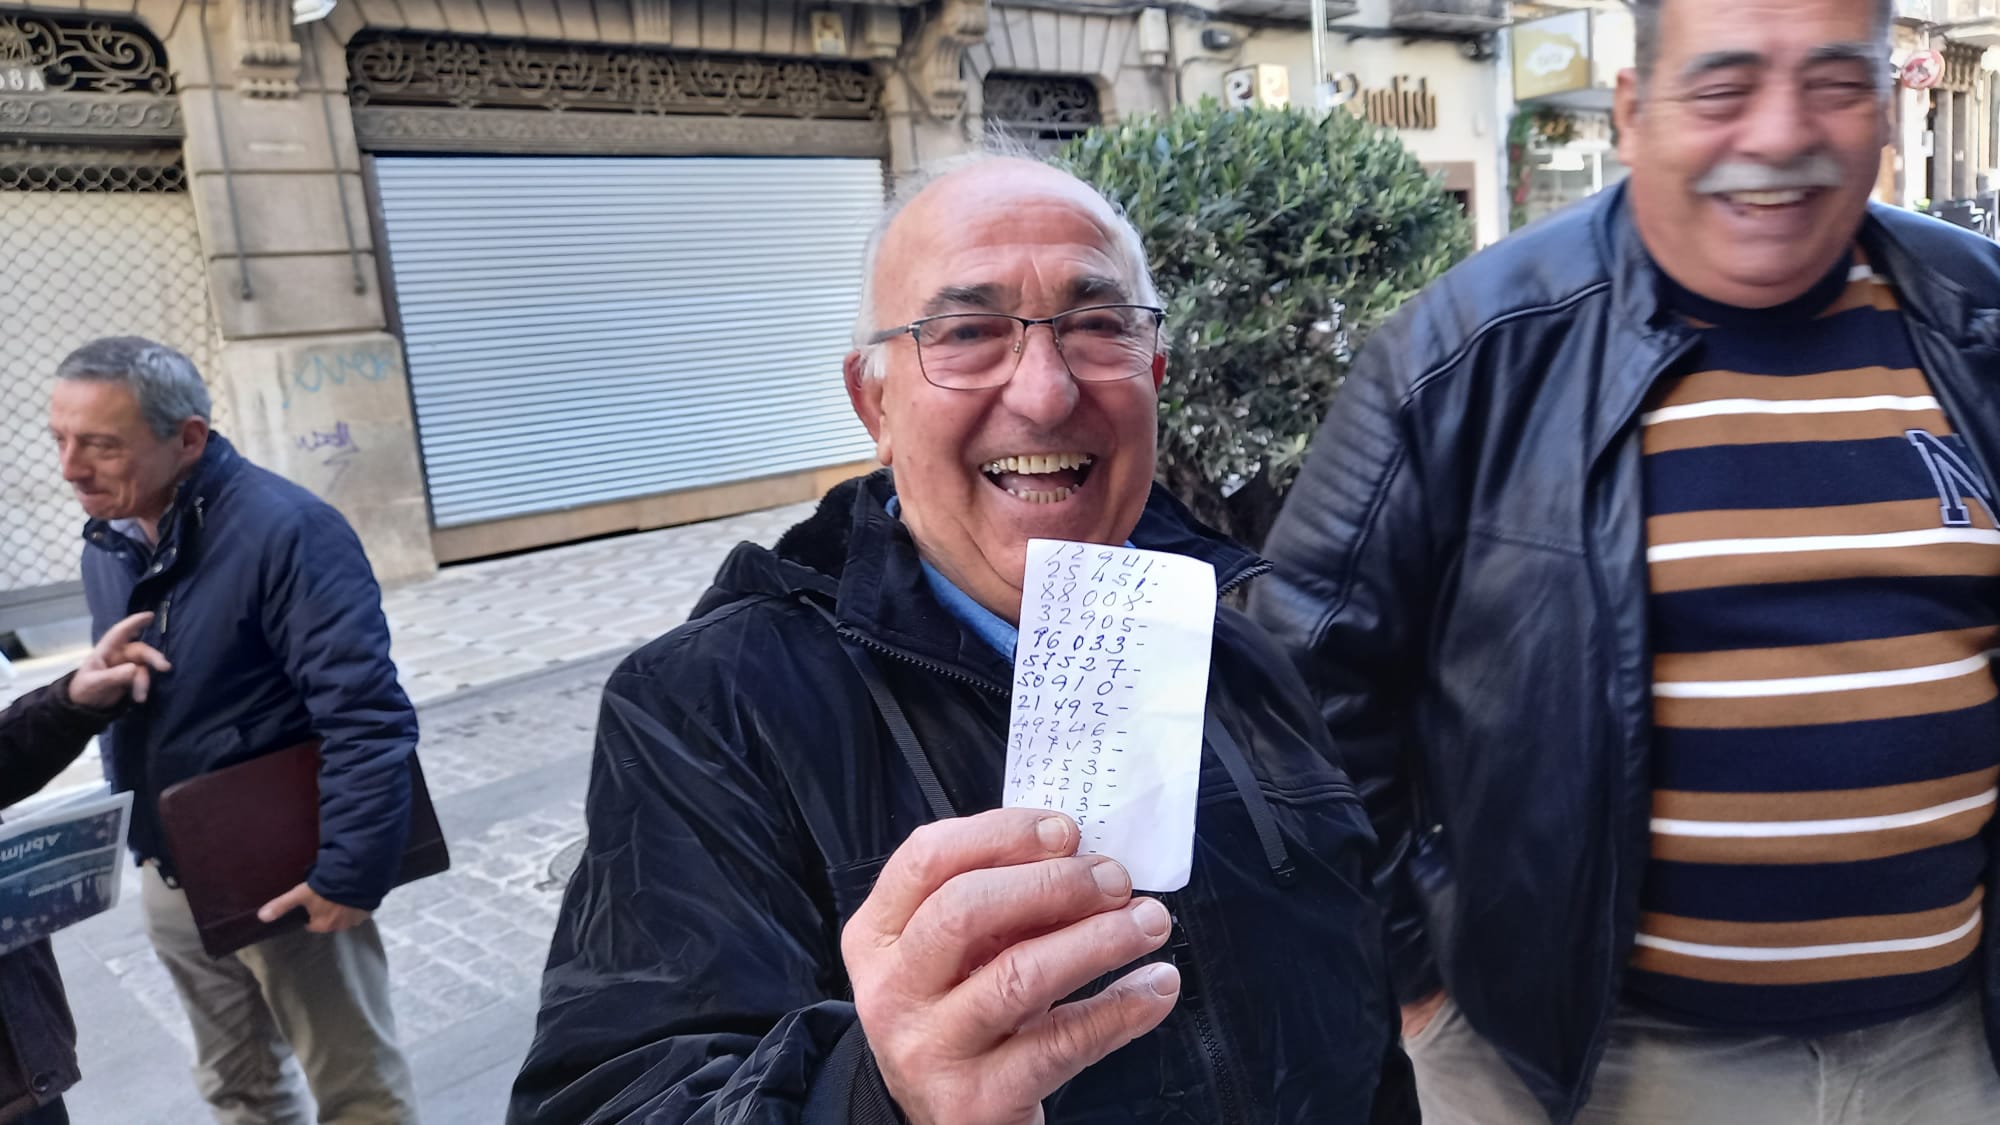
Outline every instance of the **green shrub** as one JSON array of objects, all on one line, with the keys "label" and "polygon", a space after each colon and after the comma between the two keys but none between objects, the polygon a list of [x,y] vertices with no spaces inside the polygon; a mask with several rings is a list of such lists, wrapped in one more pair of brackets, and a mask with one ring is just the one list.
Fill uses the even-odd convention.
[{"label": "green shrub", "polygon": [[1471,232],[1462,210],[1392,134],[1341,110],[1319,117],[1299,110],[1226,110],[1207,98],[1198,106],[1098,129],[1070,143],[1052,158],[1120,204],[1143,238],[1168,313],[1169,371],[1161,402],[1160,478],[1206,520],[1253,546],[1262,542],[1328,403],[1360,343],[1391,311],[1468,252]]}]

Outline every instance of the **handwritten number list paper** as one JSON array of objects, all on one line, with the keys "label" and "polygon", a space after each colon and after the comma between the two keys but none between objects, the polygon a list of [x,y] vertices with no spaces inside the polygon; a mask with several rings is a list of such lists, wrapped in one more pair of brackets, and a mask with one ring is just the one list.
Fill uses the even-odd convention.
[{"label": "handwritten number list paper", "polygon": [[1057,810],[1072,816],[1081,827],[1080,853],[1108,855],[1127,867],[1138,890],[1165,892],[1185,887],[1190,875],[1206,689],[1217,595],[1212,566],[1184,556],[1120,547],[1036,539],[1029,541],[1011,709],[1004,802],[1007,806]]}]

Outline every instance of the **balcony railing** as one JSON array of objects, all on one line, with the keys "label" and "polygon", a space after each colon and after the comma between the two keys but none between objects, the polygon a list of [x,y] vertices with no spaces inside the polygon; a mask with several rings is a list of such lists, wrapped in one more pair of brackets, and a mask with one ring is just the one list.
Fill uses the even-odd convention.
[{"label": "balcony railing", "polygon": [[[1293,21],[1310,25],[1311,7],[1309,0],[1214,0],[1213,6],[1218,15],[1253,19]],[[1350,0],[1328,0],[1326,6],[1329,20],[1357,14],[1360,5]]]},{"label": "balcony railing", "polygon": [[1392,26],[1400,29],[1458,33],[1481,33],[1497,29],[1508,24],[1508,5],[1502,0],[1393,0],[1390,21]]}]

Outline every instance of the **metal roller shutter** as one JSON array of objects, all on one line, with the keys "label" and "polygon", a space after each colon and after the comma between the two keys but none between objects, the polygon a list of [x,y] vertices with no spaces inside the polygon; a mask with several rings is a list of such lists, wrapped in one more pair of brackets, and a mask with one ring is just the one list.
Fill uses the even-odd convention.
[{"label": "metal roller shutter", "polygon": [[883,205],[879,161],[816,158],[381,157],[376,172],[435,524],[450,527],[864,460],[874,451],[846,399],[840,372],[856,307],[866,235]]}]

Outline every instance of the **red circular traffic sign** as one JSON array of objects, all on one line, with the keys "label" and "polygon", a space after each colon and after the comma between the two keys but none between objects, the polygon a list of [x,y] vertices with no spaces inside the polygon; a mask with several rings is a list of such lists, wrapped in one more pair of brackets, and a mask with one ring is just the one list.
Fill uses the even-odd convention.
[{"label": "red circular traffic sign", "polygon": [[1937,86],[1944,76],[1945,62],[1942,53],[1932,50],[1914,52],[1903,65],[1900,71],[1900,81],[1905,87],[1915,90],[1925,90]]}]

